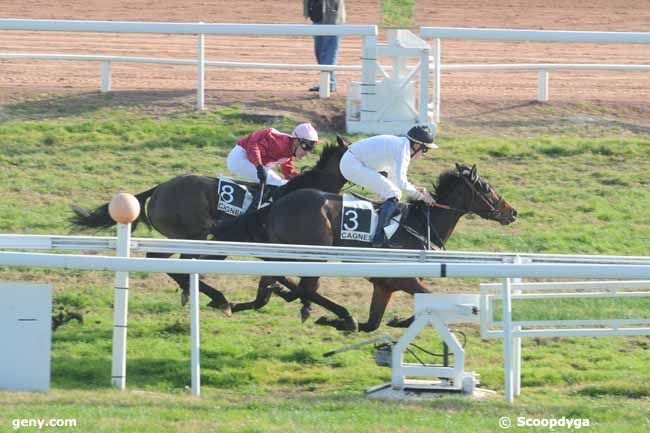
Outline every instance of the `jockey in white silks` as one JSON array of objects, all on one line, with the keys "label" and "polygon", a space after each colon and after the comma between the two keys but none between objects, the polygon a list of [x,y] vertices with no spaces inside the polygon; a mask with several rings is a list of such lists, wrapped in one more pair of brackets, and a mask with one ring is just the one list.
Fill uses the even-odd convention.
[{"label": "jockey in white silks", "polygon": [[[372,242],[373,246],[386,246],[387,242],[384,229],[398,208],[398,203],[404,190],[410,199],[421,200],[430,205],[434,203],[433,196],[423,188],[415,186],[409,182],[407,176],[410,160],[419,158],[430,149],[434,149],[438,147],[433,141],[435,134],[435,125],[431,128],[423,125],[416,125],[410,129],[405,138],[391,135],[380,135],[360,140],[350,145],[340,163],[341,172],[347,180],[363,187],[377,195],[383,203],[380,207],[377,228]],[[383,176],[380,172],[385,172],[388,176]]]}]

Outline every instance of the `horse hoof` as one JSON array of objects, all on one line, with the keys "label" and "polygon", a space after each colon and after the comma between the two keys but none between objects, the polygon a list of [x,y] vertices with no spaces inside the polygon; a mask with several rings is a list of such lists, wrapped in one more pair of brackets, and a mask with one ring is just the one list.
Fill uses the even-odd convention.
[{"label": "horse hoof", "polygon": [[212,301],[206,306],[220,310],[226,317],[231,317],[232,315],[232,308],[230,303],[226,302],[222,304],[218,304],[214,301]]},{"label": "horse hoof", "polygon": [[181,304],[183,307],[186,306],[189,301],[189,293],[184,291],[181,294]]},{"label": "horse hoof", "polygon": [[312,310],[312,308],[307,306],[303,306],[301,309],[301,322],[303,323],[310,317]]},{"label": "horse hoof", "polygon": [[392,327],[399,327],[400,324],[403,320],[397,316],[387,322],[387,326]]},{"label": "horse hoof", "polygon": [[332,319],[331,319],[326,316],[322,316],[316,320],[315,323],[319,325],[323,325],[325,326],[332,325]]},{"label": "horse hoof", "polygon": [[355,332],[355,333],[359,331],[359,327],[357,322],[354,318],[350,316],[342,320],[342,324],[336,328],[343,331],[351,332]]}]

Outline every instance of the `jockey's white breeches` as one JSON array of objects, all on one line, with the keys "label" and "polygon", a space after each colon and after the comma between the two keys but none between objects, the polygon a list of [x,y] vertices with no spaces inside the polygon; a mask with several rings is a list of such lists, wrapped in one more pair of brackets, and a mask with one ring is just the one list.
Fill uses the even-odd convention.
[{"label": "jockey's white breeches", "polygon": [[[243,147],[236,145],[229,154],[226,161],[228,170],[233,174],[251,182],[259,182],[255,165],[249,161],[246,151]],[[267,184],[277,186],[284,185],[288,181],[284,179],[272,169],[267,169]]]},{"label": "jockey's white breeches", "polygon": [[365,165],[360,161],[348,150],[343,156],[340,162],[340,169],[342,174],[348,181],[361,186],[367,189],[378,196],[380,200],[384,201],[390,198],[395,198],[400,199],[402,194],[401,190],[391,181],[374,170]]}]

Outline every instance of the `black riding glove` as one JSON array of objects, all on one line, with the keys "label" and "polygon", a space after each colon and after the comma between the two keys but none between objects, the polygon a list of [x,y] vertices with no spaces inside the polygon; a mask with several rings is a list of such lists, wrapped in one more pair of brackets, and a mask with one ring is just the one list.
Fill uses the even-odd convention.
[{"label": "black riding glove", "polygon": [[267,181],[268,175],[266,170],[264,166],[263,165],[259,165],[256,167],[257,171],[257,176],[260,183],[261,184],[265,184]]}]

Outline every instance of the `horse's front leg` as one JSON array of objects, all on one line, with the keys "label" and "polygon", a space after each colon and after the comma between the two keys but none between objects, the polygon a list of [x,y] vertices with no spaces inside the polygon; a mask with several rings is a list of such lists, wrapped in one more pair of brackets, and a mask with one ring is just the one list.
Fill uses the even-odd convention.
[{"label": "horse's front leg", "polygon": [[387,306],[392,296],[392,291],[386,286],[382,280],[378,279],[371,279],[373,286],[373,293],[370,308],[368,321],[364,323],[359,324],[359,330],[365,332],[371,332],[375,330],[379,327]]},{"label": "horse's front leg", "polygon": [[315,322],[318,324],[333,326],[340,330],[351,331],[358,332],[358,326],[356,321],[351,315],[347,309],[340,305],[335,303],[317,292],[319,285],[319,277],[304,277],[300,279],[299,288],[299,296],[316,304],[334,313],[339,318],[333,320],[326,317],[322,317]]},{"label": "horse's front leg", "polygon": [[[401,290],[412,295],[416,293],[431,293],[428,289],[421,284],[421,279],[413,278],[406,278],[404,279],[397,279],[396,283],[397,285],[397,290]],[[400,317],[395,317],[388,322],[387,326],[391,327],[400,328],[407,328],[412,324],[414,320],[414,316],[404,319]]]},{"label": "horse's front leg", "polygon": [[278,286],[273,287],[273,292],[279,296],[287,302],[291,302],[299,298],[300,298],[302,303],[301,312],[301,321],[304,323],[310,316],[313,310],[310,301],[306,299],[299,296],[299,286],[295,283],[289,279],[285,277],[278,277],[277,281],[290,290],[281,290]]}]

